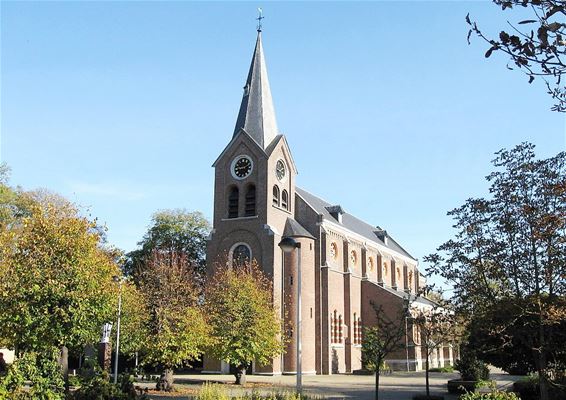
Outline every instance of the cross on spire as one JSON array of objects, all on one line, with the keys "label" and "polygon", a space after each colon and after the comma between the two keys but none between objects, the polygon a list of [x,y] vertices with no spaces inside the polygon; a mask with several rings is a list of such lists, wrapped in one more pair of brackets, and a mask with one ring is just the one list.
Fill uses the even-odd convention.
[{"label": "cross on spire", "polygon": [[257,31],[260,32],[262,31],[262,19],[264,19],[262,11],[262,8],[258,8],[258,18],[255,18],[258,20]]}]

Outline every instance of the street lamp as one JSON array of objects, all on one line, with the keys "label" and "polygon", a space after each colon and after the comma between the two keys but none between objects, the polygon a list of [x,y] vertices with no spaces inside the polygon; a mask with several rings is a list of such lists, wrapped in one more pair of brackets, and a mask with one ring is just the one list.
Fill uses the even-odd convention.
[{"label": "street lamp", "polygon": [[119,287],[118,308],[117,322],[116,341],[115,357],[114,370],[114,384],[117,384],[118,376],[118,363],[119,351],[120,329],[121,308],[122,304],[122,288],[123,278],[118,276],[113,277],[114,282],[118,283]]},{"label": "street lamp", "polygon": [[297,292],[296,315],[296,350],[297,354],[296,361],[296,391],[302,398],[302,349],[301,326],[302,322],[301,309],[301,243],[288,236],[283,238],[279,244],[279,246],[285,254],[289,254],[297,248]]}]

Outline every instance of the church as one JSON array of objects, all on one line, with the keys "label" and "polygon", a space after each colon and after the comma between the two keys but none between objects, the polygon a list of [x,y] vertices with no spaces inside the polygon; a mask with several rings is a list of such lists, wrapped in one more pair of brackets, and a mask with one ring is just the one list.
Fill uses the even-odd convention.
[{"label": "church", "polygon": [[[424,277],[419,272],[418,261],[382,228],[365,222],[346,212],[340,204],[326,201],[304,189],[296,186],[297,169],[286,137],[278,129],[271,93],[262,43],[260,27],[232,138],[213,164],[215,171],[213,228],[207,244],[208,274],[214,273],[214,265],[220,254],[228,254],[229,262],[254,259],[272,280],[274,305],[291,324],[295,319],[295,310],[297,262],[301,262],[301,314],[302,374],[351,373],[362,369],[361,350],[363,327],[375,323],[375,305],[381,306],[383,311],[392,317],[398,316],[408,298],[414,307],[430,307],[430,301],[414,295],[424,283]],[[391,369],[420,371],[424,364],[419,344],[418,331],[400,316],[399,323],[405,325],[406,338],[403,350],[390,355],[387,363]],[[252,374],[296,374],[296,338],[291,327],[285,353],[268,365],[251,365]],[[230,366],[223,361],[205,358],[203,372],[228,374]],[[278,245],[283,237],[292,236],[301,246],[299,261],[297,252],[284,254]],[[441,366],[452,362],[452,349],[448,347],[437,351],[431,364]]]}]

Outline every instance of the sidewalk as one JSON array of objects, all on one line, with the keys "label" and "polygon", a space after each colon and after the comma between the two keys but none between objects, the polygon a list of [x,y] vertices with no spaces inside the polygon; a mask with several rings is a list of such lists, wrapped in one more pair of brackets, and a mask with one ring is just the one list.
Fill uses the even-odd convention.
[{"label": "sidewalk", "polygon": [[[340,374],[336,375],[303,375],[303,385],[304,393],[323,397],[330,400],[347,399],[374,400],[374,394],[375,376]],[[231,384],[235,381],[233,375],[211,375],[191,374],[189,375],[175,375],[175,383],[182,389],[191,389],[196,391],[204,382],[212,382],[224,384],[230,394],[235,395],[254,390],[264,393],[284,390],[293,391],[295,388],[296,376],[268,376],[248,375],[247,380],[249,386],[241,388]],[[380,400],[410,400],[414,394],[425,394],[425,372],[394,372],[393,374],[381,376],[380,381]],[[446,389],[446,381],[460,377],[457,373],[430,373],[430,386],[431,394],[443,395],[446,400],[456,400],[457,396],[449,394]],[[493,371],[491,378],[497,381],[497,387],[506,388],[519,378],[500,372]],[[179,397],[154,396],[155,399],[179,399]]]}]

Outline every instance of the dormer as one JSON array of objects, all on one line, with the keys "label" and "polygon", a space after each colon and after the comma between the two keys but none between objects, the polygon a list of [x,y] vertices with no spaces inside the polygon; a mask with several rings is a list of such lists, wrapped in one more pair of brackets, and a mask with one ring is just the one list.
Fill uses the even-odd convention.
[{"label": "dormer", "polygon": [[379,239],[387,246],[388,246],[388,235],[386,230],[379,229],[379,230],[374,231],[374,232]]},{"label": "dormer", "polygon": [[325,207],[326,209],[331,215],[338,223],[342,223],[342,216],[345,212],[341,206],[339,205],[333,205],[335,206],[331,206]]}]

